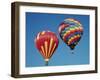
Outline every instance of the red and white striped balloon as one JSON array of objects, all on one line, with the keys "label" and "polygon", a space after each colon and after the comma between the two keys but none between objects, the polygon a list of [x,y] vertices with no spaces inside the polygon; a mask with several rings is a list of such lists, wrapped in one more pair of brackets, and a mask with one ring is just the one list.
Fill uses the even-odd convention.
[{"label": "red and white striped balloon", "polygon": [[43,32],[39,32],[37,35],[35,39],[35,43],[37,48],[41,54],[44,58],[47,63],[51,57],[58,46],[59,42],[58,38],[57,38],[56,34],[50,31],[41,31]]}]

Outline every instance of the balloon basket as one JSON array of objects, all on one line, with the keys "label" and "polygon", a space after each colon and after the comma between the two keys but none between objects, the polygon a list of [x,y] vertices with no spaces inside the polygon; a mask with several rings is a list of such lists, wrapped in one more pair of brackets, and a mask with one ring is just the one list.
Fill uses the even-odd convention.
[{"label": "balloon basket", "polygon": [[71,50],[71,54],[74,54],[74,52],[75,51]]},{"label": "balloon basket", "polygon": [[48,66],[48,61],[45,61],[45,66]]}]

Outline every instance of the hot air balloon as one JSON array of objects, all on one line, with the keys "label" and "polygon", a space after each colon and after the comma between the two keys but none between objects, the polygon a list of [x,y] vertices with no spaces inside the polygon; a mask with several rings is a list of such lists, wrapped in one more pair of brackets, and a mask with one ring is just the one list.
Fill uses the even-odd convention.
[{"label": "hot air balloon", "polygon": [[48,62],[56,49],[58,47],[59,41],[55,33],[54,33],[50,31],[41,31],[43,32],[39,32],[36,37],[35,39],[35,43],[37,48],[43,57],[46,63],[47,66],[48,64]]},{"label": "hot air balloon", "polygon": [[82,25],[79,21],[72,18],[68,18],[64,20],[59,26],[59,33],[61,38],[70,48],[73,54],[73,51],[76,45],[77,45],[81,38],[83,34],[83,29]]}]

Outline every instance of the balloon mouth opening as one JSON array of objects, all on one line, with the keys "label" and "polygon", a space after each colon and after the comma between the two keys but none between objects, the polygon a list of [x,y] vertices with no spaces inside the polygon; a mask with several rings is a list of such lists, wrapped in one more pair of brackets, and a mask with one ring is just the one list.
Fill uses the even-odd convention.
[{"label": "balloon mouth opening", "polygon": [[74,50],[74,48],[69,48],[72,50]]},{"label": "balloon mouth opening", "polygon": [[73,45],[69,45],[71,50],[74,50],[75,47],[74,43]]},{"label": "balloon mouth opening", "polygon": [[46,62],[50,61],[48,60],[50,59],[45,59]]}]

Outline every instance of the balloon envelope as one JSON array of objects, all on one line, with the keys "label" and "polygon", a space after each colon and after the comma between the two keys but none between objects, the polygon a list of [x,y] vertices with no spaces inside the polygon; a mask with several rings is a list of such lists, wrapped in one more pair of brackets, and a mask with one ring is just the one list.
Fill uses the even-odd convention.
[{"label": "balloon envelope", "polygon": [[67,18],[69,19],[66,19],[60,24],[59,29],[59,33],[62,40],[69,46],[71,50],[73,50],[80,40],[83,34],[83,29],[82,24],[78,21],[72,18]]},{"label": "balloon envelope", "polygon": [[36,37],[35,40],[36,46],[39,51],[44,58],[46,62],[47,61],[51,58],[51,57],[56,49],[58,45],[59,41],[55,33],[48,31],[42,31],[44,32],[39,32]]}]

